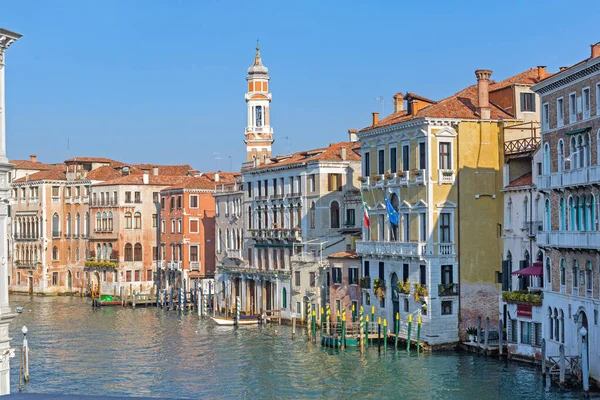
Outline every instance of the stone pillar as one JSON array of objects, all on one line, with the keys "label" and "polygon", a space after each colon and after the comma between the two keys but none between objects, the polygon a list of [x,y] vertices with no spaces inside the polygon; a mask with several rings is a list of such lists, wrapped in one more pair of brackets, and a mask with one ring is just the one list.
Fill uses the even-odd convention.
[{"label": "stone pillar", "polygon": [[0,28],[0,395],[10,394],[10,358],[14,356],[14,349],[10,349],[9,323],[17,315],[10,309],[8,294],[7,235],[8,236],[7,222],[8,218],[8,205],[10,198],[10,188],[8,180],[8,174],[12,167],[9,163],[6,155],[5,106],[5,51],[13,42],[20,38],[20,34]]}]

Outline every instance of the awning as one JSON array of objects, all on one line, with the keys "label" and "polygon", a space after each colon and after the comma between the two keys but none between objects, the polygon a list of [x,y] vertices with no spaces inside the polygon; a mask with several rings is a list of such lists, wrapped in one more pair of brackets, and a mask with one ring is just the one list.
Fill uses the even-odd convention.
[{"label": "awning", "polygon": [[542,262],[536,262],[530,266],[519,270],[511,273],[513,274],[511,275],[528,276],[542,276],[543,274],[543,266]]},{"label": "awning", "polygon": [[578,130],[570,131],[566,132],[567,135],[571,135],[583,133],[587,132],[591,130],[591,127],[585,127],[587,128],[576,129]]}]

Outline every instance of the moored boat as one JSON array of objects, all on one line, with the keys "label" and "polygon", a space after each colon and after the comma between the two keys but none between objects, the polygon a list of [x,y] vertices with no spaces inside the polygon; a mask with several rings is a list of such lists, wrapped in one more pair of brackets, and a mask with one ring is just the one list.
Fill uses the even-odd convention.
[{"label": "moored boat", "polygon": [[[252,315],[250,316],[240,316],[239,322],[237,320],[237,325],[258,325],[260,322],[260,315]],[[234,318],[226,318],[210,317],[217,325],[224,326],[232,326],[236,325],[236,319]]]}]

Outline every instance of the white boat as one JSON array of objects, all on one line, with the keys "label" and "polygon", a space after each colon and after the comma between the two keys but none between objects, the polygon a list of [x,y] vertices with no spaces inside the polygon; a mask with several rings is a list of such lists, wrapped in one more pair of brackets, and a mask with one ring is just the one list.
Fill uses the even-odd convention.
[{"label": "white boat", "polygon": [[[239,321],[238,321],[237,325],[258,325],[260,322],[259,316],[241,316]],[[234,318],[224,318],[210,317],[217,325],[224,326],[233,326],[237,324]]]},{"label": "white boat", "polygon": [[21,306],[17,306],[16,308],[16,312],[18,313],[22,313],[23,311],[23,307]]}]

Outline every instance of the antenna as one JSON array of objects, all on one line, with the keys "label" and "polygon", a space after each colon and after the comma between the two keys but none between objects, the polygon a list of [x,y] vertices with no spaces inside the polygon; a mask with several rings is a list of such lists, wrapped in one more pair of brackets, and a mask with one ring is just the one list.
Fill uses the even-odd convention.
[{"label": "antenna", "polygon": [[217,162],[217,171],[220,170],[220,160],[222,159],[219,152],[213,152],[214,158]]},{"label": "antenna", "polygon": [[385,114],[385,98],[383,96],[379,96],[375,98],[377,99],[376,100],[381,102],[382,106],[382,118]]}]

